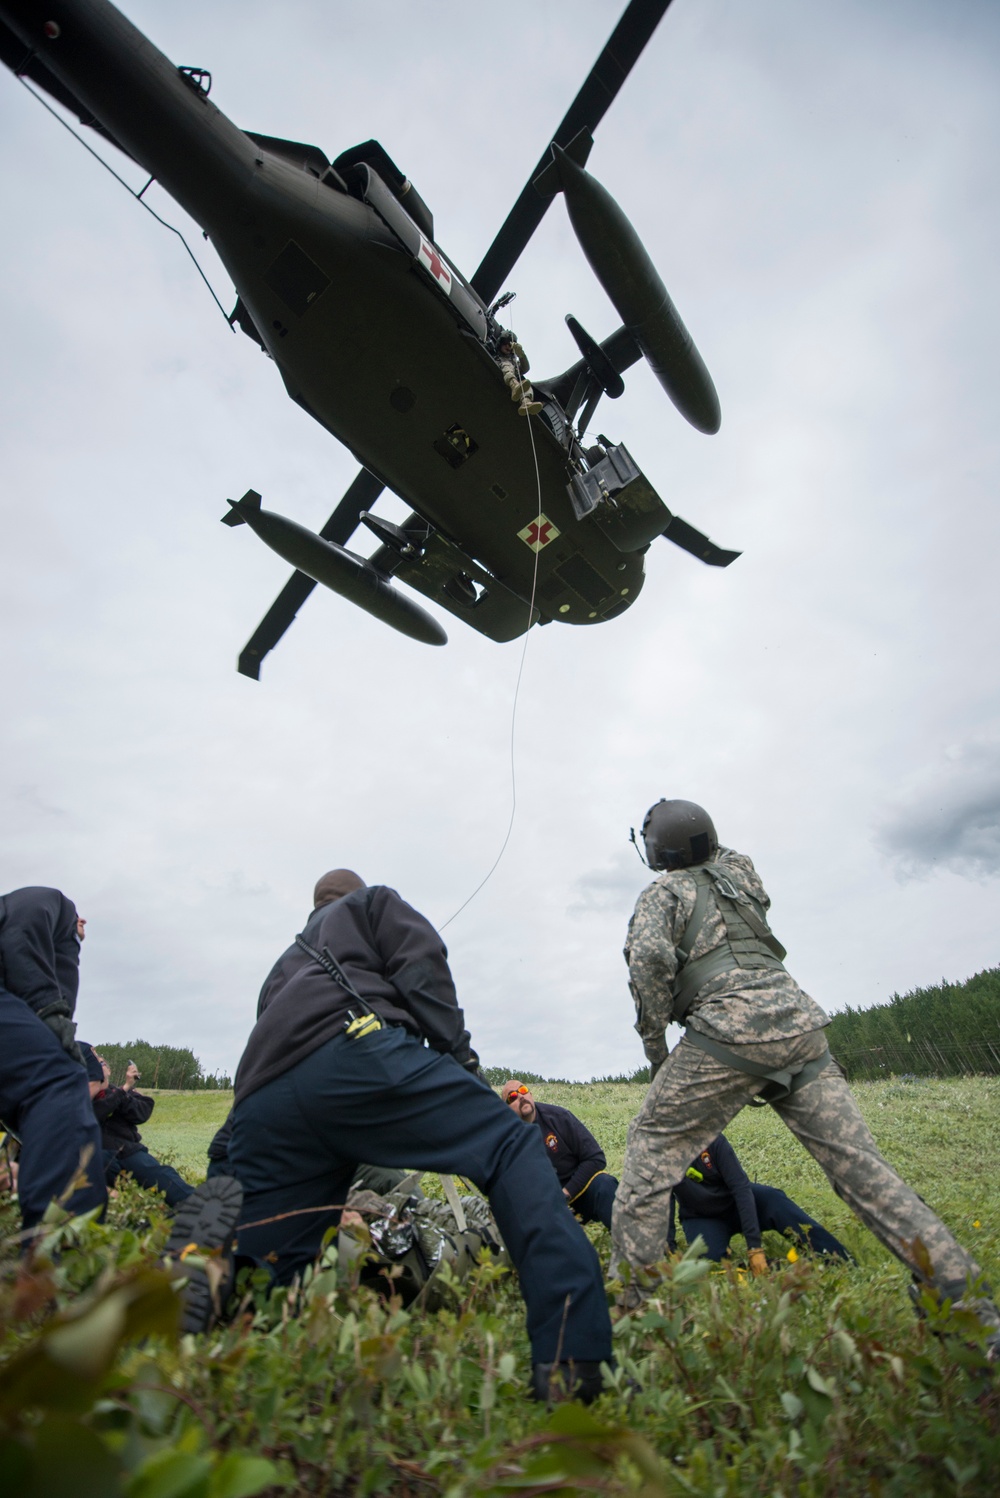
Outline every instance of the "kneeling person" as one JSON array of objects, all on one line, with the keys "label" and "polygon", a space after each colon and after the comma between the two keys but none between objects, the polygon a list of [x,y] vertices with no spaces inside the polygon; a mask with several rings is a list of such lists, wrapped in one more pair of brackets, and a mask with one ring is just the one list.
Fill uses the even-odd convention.
[{"label": "kneeling person", "polygon": [[310,930],[280,960],[261,995],[257,1021],[237,1071],[229,1160],[245,1194],[238,1252],[262,1261],[273,1255],[277,1280],[286,1284],[318,1255],[326,1230],[338,1223],[356,1167],[362,1161],[466,1176],[484,1191],[519,1278],[526,1305],[536,1393],[547,1398],[555,1382],[587,1399],[601,1391],[600,1362],[611,1360],[611,1329],[598,1256],[568,1212],[536,1131],[523,1128],[480,1076],[440,938],[429,922],[388,887],[366,887],[357,876],[341,871],[340,887]]},{"label": "kneeling person", "polygon": [[600,1221],[609,1231],[618,1180],[606,1170],[606,1158],[597,1141],[579,1118],[563,1107],[536,1102],[528,1086],[511,1077],[501,1087],[501,1097],[525,1123],[537,1125],[568,1204],[582,1222]]},{"label": "kneeling person", "polygon": [[727,1253],[733,1236],[741,1231],[747,1243],[749,1265],[755,1276],[766,1271],[767,1265],[762,1243],[762,1232],[772,1230],[792,1236],[799,1244],[815,1252],[848,1260],[852,1257],[842,1244],[780,1189],[751,1182],[730,1143],[721,1133],[692,1161],[683,1180],[674,1188],[667,1247],[676,1248],[675,1210],[679,1212],[681,1225],[689,1244],[701,1235],[709,1258],[717,1262]]},{"label": "kneeling person", "polygon": [[110,1067],[91,1046],[85,1044],[82,1048],[87,1067],[93,1109],[101,1130],[105,1178],[110,1187],[123,1170],[130,1173],[143,1188],[161,1191],[171,1209],[185,1200],[194,1189],[174,1168],[159,1161],[145,1148],[137,1125],[149,1121],[156,1100],[135,1090],[139,1075],[134,1063],[129,1062],[123,1087],[110,1086]]}]

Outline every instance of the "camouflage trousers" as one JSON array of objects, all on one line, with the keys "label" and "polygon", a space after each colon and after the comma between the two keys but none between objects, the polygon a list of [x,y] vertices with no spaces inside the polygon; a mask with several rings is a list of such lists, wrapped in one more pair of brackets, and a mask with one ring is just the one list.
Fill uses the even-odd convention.
[{"label": "camouflage trousers", "polygon": [[530,401],[534,398],[533,389],[529,381],[520,374],[514,360],[507,358],[500,358],[498,362],[505,381],[511,391],[512,400],[519,401],[523,399]]},{"label": "camouflage trousers", "polygon": [[[670,1195],[690,1164],[755,1094],[761,1082],[709,1055],[684,1038],[661,1066],[629,1131],[624,1164],[613,1213],[611,1272],[616,1274],[623,1262],[637,1269],[657,1262],[665,1256]],[[968,1277],[982,1272],[941,1221],[880,1154],[846,1081],[832,1062],[810,1081],[772,1106],[821,1167],[834,1189],[864,1224],[908,1269],[943,1293],[958,1298]],[[797,1070],[820,1056],[827,1045],[823,1030],[783,1040],[730,1047],[735,1054],[769,1068]],[[923,1272],[914,1240],[923,1243],[933,1269],[929,1277]]]}]

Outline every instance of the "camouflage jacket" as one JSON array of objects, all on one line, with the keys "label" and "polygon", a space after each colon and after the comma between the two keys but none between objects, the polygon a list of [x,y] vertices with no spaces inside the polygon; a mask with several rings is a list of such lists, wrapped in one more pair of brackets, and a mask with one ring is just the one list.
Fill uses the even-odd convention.
[{"label": "camouflage jacket", "polygon": [[[694,909],[697,886],[688,870],[661,873],[640,895],[630,924],[624,953],[637,1012],[636,1026],[648,1059],[656,1068],[667,1056],[664,1030],[673,1018],[673,988],[680,964],[676,950]],[[783,968],[735,968],[710,979],[698,992],[684,1022],[722,1044],[751,1044],[793,1037],[828,1025],[828,1017]],[[766,912],[771,903],[749,857],[723,848],[716,857],[733,883],[755,899]],[[710,952],[726,939],[725,923],[714,893],[710,893],[705,917],[691,953],[692,960]]]}]

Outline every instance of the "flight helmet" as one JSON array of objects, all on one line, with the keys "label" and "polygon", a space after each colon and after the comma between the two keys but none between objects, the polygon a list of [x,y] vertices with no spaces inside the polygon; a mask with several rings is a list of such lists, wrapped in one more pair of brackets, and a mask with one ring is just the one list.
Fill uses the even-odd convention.
[{"label": "flight helmet", "polygon": [[649,809],[641,827],[649,868],[659,870],[674,870],[707,862],[718,851],[719,841],[712,820],[702,807],[689,801],[661,799]]}]

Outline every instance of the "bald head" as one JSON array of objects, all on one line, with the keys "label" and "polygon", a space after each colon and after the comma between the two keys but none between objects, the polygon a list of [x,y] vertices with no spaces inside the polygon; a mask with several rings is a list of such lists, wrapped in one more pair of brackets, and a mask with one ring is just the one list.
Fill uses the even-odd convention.
[{"label": "bald head", "polygon": [[314,910],[341,898],[354,890],[364,888],[364,881],[353,871],[346,869],[338,869],[327,872],[319,879],[314,890]]}]

